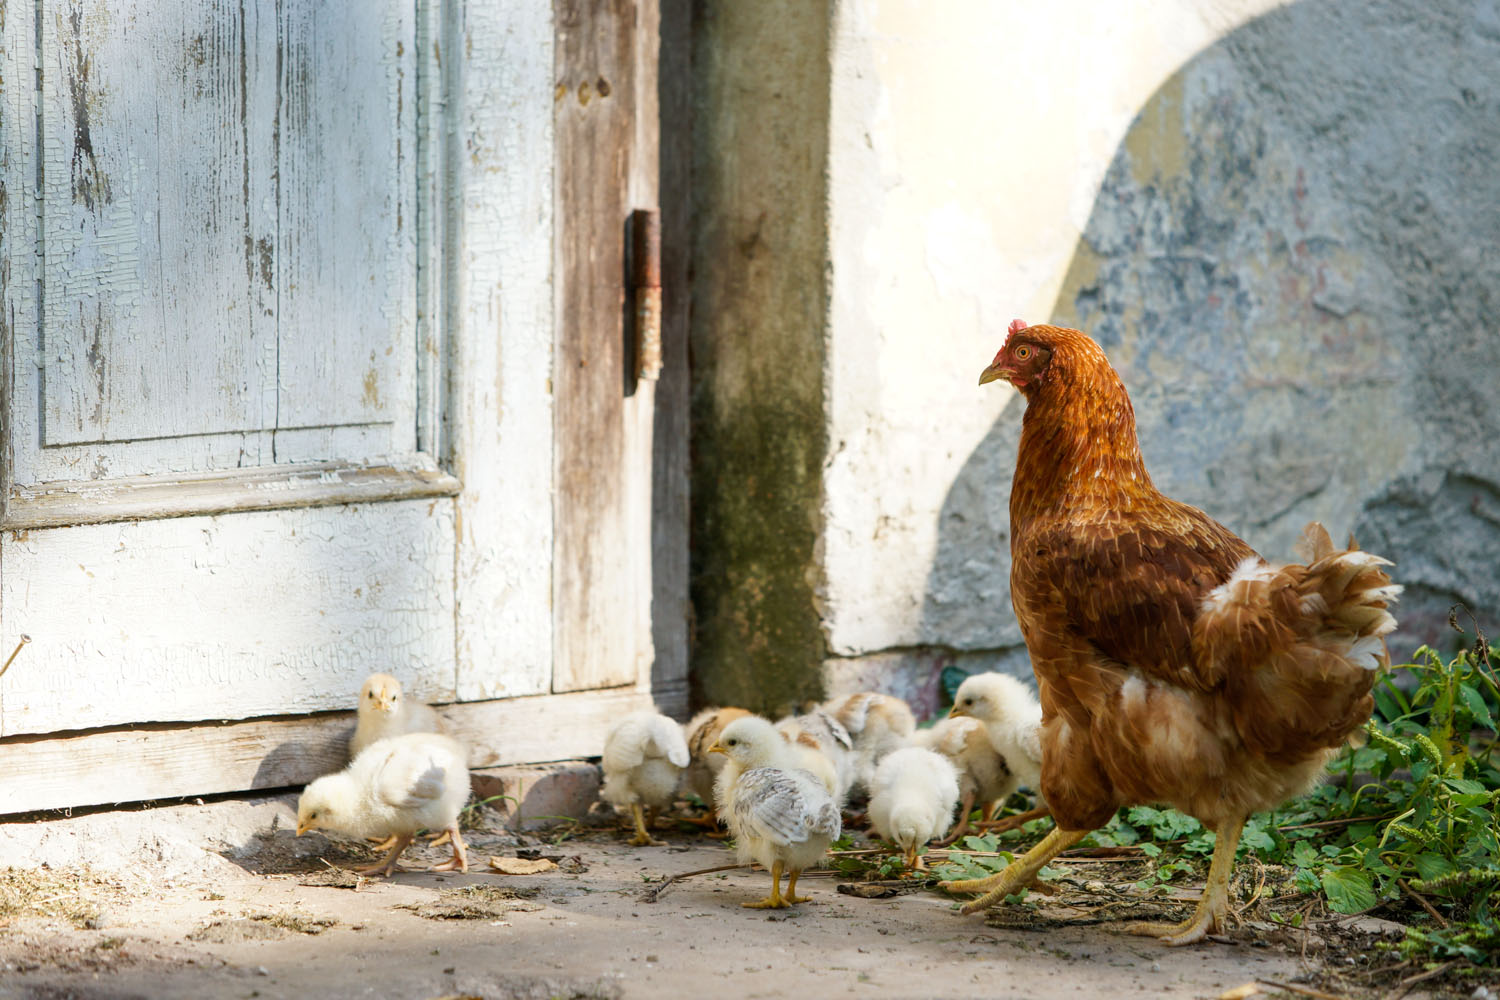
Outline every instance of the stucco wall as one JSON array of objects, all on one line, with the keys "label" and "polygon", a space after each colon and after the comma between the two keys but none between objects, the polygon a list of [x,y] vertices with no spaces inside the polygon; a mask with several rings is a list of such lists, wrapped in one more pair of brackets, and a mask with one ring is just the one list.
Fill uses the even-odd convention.
[{"label": "stucco wall", "polygon": [[1500,346],[1489,300],[1500,283],[1500,114],[1500,17],[1495,2],[1418,4],[1355,0],[1054,4],[1043,17],[1030,5],[845,0],[832,6],[826,261],[804,245],[801,266],[829,275],[824,345],[824,421],[818,542],[807,566],[824,642],[823,685],[834,691],[876,686],[931,702],[942,667],[1027,669],[1010,605],[1007,504],[1022,406],[1009,388],[974,385],[1013,317],[1078,325],[1101,340],[1133,392],[1146,459],[1161,489],[1210,511],[1271,558],[1285,558],[1300,527],[1313,517],[1394,559],[1407,592],[1396,653],[1442,635],[1448,604],[1463,598],[1492,626],[1500,606],[1500,444],[1494,385]]}]

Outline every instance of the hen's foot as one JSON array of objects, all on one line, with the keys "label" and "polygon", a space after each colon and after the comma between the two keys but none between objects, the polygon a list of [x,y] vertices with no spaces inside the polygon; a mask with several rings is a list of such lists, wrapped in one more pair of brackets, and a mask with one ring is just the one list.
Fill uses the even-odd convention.
[{"label": "hen's foot", "polygon": [[1222,929],[1222,923],[1213,915],[1200,910],[1187,920],[1178,924],[1172,924],[1160,922],[1138,922],[1129,924],[1124,927],[1126,933],[1145,936],[1156,937],[1170,946],[1178,946],[1196,943],[1205,940],[1210,933],[1219,933]]},{"label": "hen's foot", "polygon": [[984,892],[983,896],[963,906],[959,912],[967,915],[989,908],[1020,889],[1034,884],[1041,869],[1062,851],[1084,837],[1088,831],[1065,831],[1055,828],[1042,841],[999,873],[983,879],[942,882],[939,886],[951,892]]},{"label": "hen's foot", "polygon": [[762,909],[773,909],[790,908],[791,902],[786,898],[777,893],[773,893],[760,901],[742,903],[741,906],[745,908]]}]

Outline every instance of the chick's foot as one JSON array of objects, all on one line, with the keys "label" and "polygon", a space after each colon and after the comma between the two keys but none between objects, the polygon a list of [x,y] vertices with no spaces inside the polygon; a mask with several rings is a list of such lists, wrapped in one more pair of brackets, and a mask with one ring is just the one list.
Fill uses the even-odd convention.
[{"label": "chick's foot", "polygon": [[642,808],[639,804],[632,804],[632,814],[634,823],[635,835],[627,843],[631,846],[666,846],[664,841],[653,838],[648,831]]},{"label": "chick's foot", "polygon": [[432,871],[454,871],[467,872],[466,846],[456,825],[448,828],[445,832],[451,843],[453,855],[450,860],[433,866]]}]

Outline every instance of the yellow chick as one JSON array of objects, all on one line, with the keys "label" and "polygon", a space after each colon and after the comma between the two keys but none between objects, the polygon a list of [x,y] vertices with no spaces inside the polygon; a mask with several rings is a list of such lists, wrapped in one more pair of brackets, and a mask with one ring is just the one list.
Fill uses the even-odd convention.
[{"label": "yellow chick", "polygon": [[875,771],[868,811],[873,827],[883,838],[896,844],[902,850],[907,868],[925,870],[926,866],[921,852],[931,840],[944,834],[952,824],[954,808],[959,799],[959,781],[953,765],[940,754],[918,747],[905,747],[885,756]]},{"label": "yellow chick", "polygon": [[[735,839],[740,862],[756,861],[770,870],[774,883],[766,899],[741,904],[750,908],[782,908],[808,899],[795,894],[796,881],[803,870],[821,859],[842,830],[839,808],[822,780],[798,766],[796,753],[767,720],[751,716],[728,724],[711,750],[729,757],[716,782],[716,799],[719,810]],[[789,873],[786,894],[782,896],[779,883],[783,872]]]},{"label": "yellow chick", "polygon": [[[966,678],[957,690],[950,717],[972,717],[983,723],[992,746],[1001,755],[1020,786],[1025,786],[1040,794],[1041,750],[1040,740],[1041,708],[1030,688],[1015,677],[998,673],[980,673]],[[998,829],[1010,828],[1032,819],[1050,814],[1044,805],[1028,812],[988,826]]]},{"label": "yellow chick", "polygon": [[798,756],[799,765],[821,778],[841,809],[855,780],[856,760],[853,741],[845,728],[828,713],[816,709],[809,713],[785,717],[774,725]]},{"label": "yellow chick", "polygon": [[853,787],[870,795],[875,769],[885,755],[906,745],[915,728],[914,716],[908,704],[898,697],[876,692],[861,692],[832,699],[822,704],[823,711],[834,717],[846,730],[852,739],[855,759]]},{"label": "yellow chick", "polygon": [[443,730],[436,712],[429,706],[418,701],[410,701],[405,698],[401,683],[391,675],[378,673],[368,677],[361,688],[357,708],[357,725],[350,742],[350,754],[351,760],[377,740],[409,733],[437,733]]},{"label": "yellow chick", "polygon": [[931,750],[945,757],[957,772],[960,800],[960,812],[957,825],[938,845],[943,846],[954,842],[968,831],[970,814],[977,804],[983,808],[985,821],[992,818],[995,807],[1019,787],[1019,783],[1008,767],[1004,759],[993,747],[983,724],[976,719],[964,717],[951,717],[940,720],[931,728],[919,730],[913,735],[911,744]]},{"label": "yellow chick", "polygon": [[630,806],[636,833],[629,843],[635,846],[663,846],[664,842],[652,838],[647,830],[643,814],[643,806],[656,809],[670,804],[683,771],[690,763],[689,750],[679,725],[671,719],[653,711],[645,710],[627,714],[607,734],[601,763],[604,778],[599,797],[618,808]]},{"label": "yellow chick", "polygon": [[710,753],[709,749],[718,739],[724,727],[736,719],[751,716],[749,711],[736,707],[705,708],[684,725],[683,733],[688,746],[691,760],[682,777],[682,790],[691,793],[708,805],[709,813],[701,820],[691,821],[715,829],[718,824],[714,802],[714,781],[727,760],[723,755]]},{"label": "yellow chick", "polygon": [[396,736],[378,742],[359,755],[344,771],[320,777],[307,786],[298,802],[298,837],[313,829],[329,829],[360,837],[394,836],[395,843],[385,860],[359,871],[389,875],[397,869],[397,859],[421,829],[445,829],[452,842],[453,858],[432,869],[467,871],[466,849],[458,828],[458,817],[471,792],[466,749],[455,740],[439,734],[419,733]]}]

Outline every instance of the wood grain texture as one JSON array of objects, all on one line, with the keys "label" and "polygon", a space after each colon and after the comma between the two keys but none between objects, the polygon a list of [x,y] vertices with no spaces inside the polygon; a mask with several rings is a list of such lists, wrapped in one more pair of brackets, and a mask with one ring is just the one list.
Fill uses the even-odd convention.
[{"label": "wood grain texture", "polygon": [[355,466],[339,463],[277,466],[185,477],[153,476],[17,488],[10,498],[0,529],[17,530],[257,510],[324,506],[455,495],[463,487],[456,478],[425,462],[400,466]]},{"label": "wood grain texture", "polygon": [[[649,586],[649,456],[643,468],[635,442],[644,419],[648,442],[651,392],[638,392],[632,351],[626,351],[626,220],[634,202],[634,172],[655,167],[655,149],[637,150],[637,128],[646,121],[655,132],[654,107],[640,107],[641,68],[637,58],[642,36],[655,34],[632,0],[558,0],[555,5],[556,57],[555,116],[557,180],[557,327],[554,383],[555,403],[554,691],[571,691],[633,682],[649,667]],[[627,392],[637,397],[627,414]]]},{"label": "wood grain texture", "polygon": [[[117,803],[301,785],[322,774],[341,769],[347,762],[347,740],[353,729],[353,712],[193,725],[156,725],[69,734],[49,738],[13,737],[0,741],[0,758],[6,762],[6,780],[0,784],[0,815],[45,809]],[[649,697],[630,688],[567,695],[450,705],[440,710],[450,733],[470,746],[470,766],[475,768],[598,756],[610,724],[622,714],[651,706]],[[685,699],[658,705],[663,710],[681,717],[688,708]]]},{"label": "wood grain texture", "polygon": [[58,731],[144,721],[189,721],[317,711],[343,707],[369,673],[382,670],[400,677],[416,698],[453,700],[454,502],[446,497],[346,507],[330,507],[79,526],[0,533],[0,557],[5,568],[0,601],[6,612],[0,639],[25,632],[34,638],[0,682],[0,734]]},{"label": "wood grain texture", "polygon": [[33,195],[41,229],[30,242],[41,254],[39,322],[12,327],[18,368],[15,482],[36,483],[338,459],[359,462],[417,451],[416,20],[425,6],[394,0],[352,6],[266,0],[191,2],[184,0],[42,0],[33,37],[6,49],[6,77],[41,82],[23,146],[40,146],[41,162],[15,191]]},{"label": "wood grain texture", "polygon": [[454,222],[445,240],[452,266],[446,280],[451,375],[449,468],[466,484],[457,510],[456,653],[460,699],[471,700],[540,693],[549,689],[552,669],[552,521],[553,181],[552,98],[553,40],[551,0],[526,0],[502,5],[477,2],[451,5],[441,47],[453,122],[444,156]]},{"label": "wood grain texture", "polygon": [[691,79],[692,7],[690,0],[662,0],[660,7],[660,45],[658,65],[660,213],[662,229],[662,339],[663,367],[653,390],[651,537],[653,688],[658,690],[687,685],[691,607],[689,599],[689,437],[690,433],[689,306],[689,268],[691,243],[692,83]]}]

